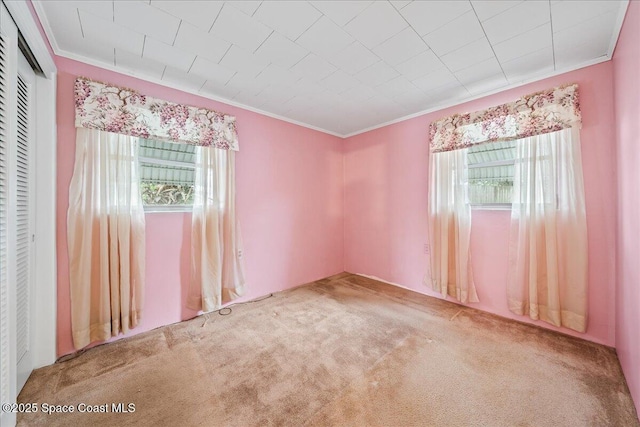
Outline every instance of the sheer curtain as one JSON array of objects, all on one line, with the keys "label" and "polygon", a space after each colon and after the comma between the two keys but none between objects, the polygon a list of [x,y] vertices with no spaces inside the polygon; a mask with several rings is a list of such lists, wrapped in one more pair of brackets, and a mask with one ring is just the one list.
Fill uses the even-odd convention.
[{"label": "sheer curtain", "polygon": [[240,233],[236,218],[235,201],[235,152],[231,150],[224,150],[211,147],[196,147],[195,192],[192,221],[192,254],[191,283],[187,304],[189,308],[206,312],[218,309],[223,304],[244,294],[244,274],[242,262],[242,250]]},{"label": "sheer curtain", "polygon": [[467,168],[467,148],[450,151],[431,153],[429,204],[429,221],[431,278],[433,289],[444,296],[449,295],[462,302],[478,302],[471,269],[470,251],[471,211],[468,201]]},{"label": "sheer curtain", "polygon": [[137,138],[91,129],[77,128],[76,154],[74,170],[69,192],[68,227],[68,247],[70,263],[70,281],[73,345],[79,350],[94,341],[107,339],[136,326],[141,318],[144,293],[145,253],[145,219],[139,187],[139,179],[137,165]]},{"label": "sheer curtain", "polygon": [[556,326],[564,326],[583,333],[586,329],[587,317],[587,230],[579,131],[576,127],[522,139],[516,145],[516,154],[513,201],[512,209],[508,298],[510,310],[515,313],[546,321]]}]

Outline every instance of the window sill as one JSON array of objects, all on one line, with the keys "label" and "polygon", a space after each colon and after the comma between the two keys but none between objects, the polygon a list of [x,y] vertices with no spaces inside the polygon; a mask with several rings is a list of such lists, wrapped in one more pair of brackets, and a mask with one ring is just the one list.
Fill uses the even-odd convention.
[{"label": "window sill", "polygon": [[472,204],[471,207],[472,210],[491,210],[506,211],[510,211],[512,208],[511,204],[484,204],[486,205],[478,204]]},{"label": "window sill", "polygon": [[154,213],[191,213],[194,207],[191,206],[144,206],[144,210],[145,214]]}]

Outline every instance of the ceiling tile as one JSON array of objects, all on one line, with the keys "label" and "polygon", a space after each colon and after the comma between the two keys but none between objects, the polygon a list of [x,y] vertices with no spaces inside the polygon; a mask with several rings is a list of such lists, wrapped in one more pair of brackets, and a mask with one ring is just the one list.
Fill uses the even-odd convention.
[{"label": "ceiling tile", "polygon": [[146,3],[135,1],[114,1],[114,21],[119,24],[146,35],[167,44],[173,44],[180,23],[180,19]]},{"label": "ceiling tile", "polygon": [[310,2],[314,7],[322,12],[326,16],[339,25],[344,26],[372,3],[372,1],[346,1],[316,1]]},{"label": "ceiling tile", "polygon": [[575,46],[583,44],[598,44],[602,46],[608,46],[613,27],[616,17],[615,13],[611,12],[581,23],[561,31],[554,31],[554,46],[557,51],[567,50]]},{"label": "ceiling tile", "polygon": [[414,113],[426,109],[428,102],[427,96],[422,90],[417,89],[414,91],[408,91],[403,93],[395,94],[392,97],[393,100],[399,104],[408,108],[409,110],[408,114]]},{"label": "ceiling tile", "polygon": [[506,62],[501,62],[502,68],[508,80],[513,83],[529,79],[532,74],[535,75],[552,72],[554,69],[553,50],[550,46]]},{"label": "ceiling tile", "polygon": [[495,90],[506,87],[509,83],[507,79],[502,75],[495,75],[497,76],[488,77],[482,80],[477,81],[466,85],[465,86],[471,95],[477,95],[486,94]]},{"label": "ceiling tile", "polygon": [[347,73],[354,74],[379,61],[378,57],[360,43],[356,41],[339,52],[329,57],[329,61]]},{"label": "ceiling tile", "polygon": [[145,75],[160,80],[165,69],[165,65],[152,60],[142,58],[140,54],[133,54],[125,50],[116,48],[115,53],[115,66],[123,68],[135,75]]},{"label": "ceiling tile", "polygon": [[390,98],[410,91],[413,92],[418,92],[422,91],[419,89],[407,79],[403,76],[399,76],[375,87],[374,90],[379,93]]},{"label": "ceiling tile", "polygon": [[274,64],[269,64],[255,79],[265,84],[265,85],[272,84],[289,84],[297,81],[300,77],[291,71],[287,69]]},{"label": "ceiling tile", "polygon": [[153,39],[154,38],[147,37],[144,44],[143,57],[149,59],[165,64],[170,64],[174,67],[183,71],[188,71],[192,64],[196,56],[196,55],[181,50]]},{"label": "ceiling tile", "polygon": [[573,65],[582,64],[587,61],[602,57],[607,55],[614,24],[617,13],[611,12],[606,14],[571,27],[562,31],[554,32],[555,62],[556,70],[564,69]]},{"label": "ceiling tile", "polygon": [[500,62],[509,61],[547,47],[552,47],[552,42],[551,25],[548,23],[534,29],[514,37],[493,46],[496,56]]},{"label": "ceiling tile", "polygon": [[250,91],[243,90],[234,96],[233,100],[245,105],[256,108],[258,108],[260,103],[261,99],[259,98]]},{"label": "ceiling tile", "polygon": [[[72,6],[76,7],[81,10],[91,13],[102,18],[106,20],[113,20],[113,5],[111,1],[105,1],[101,0],[93,1],[79,0],[81,1],[63,1],[53,2],[58,4],[58,7],[66,6]],[[50,3],[52,2],[43,2],[40,4]]]},{"label": "ceiling tile", "polygon": [[498,75],[503,75],[499,62],[494,57],[478,63],[473,66],[454,73],[459,82],[464,85]]},{"label": "ceiling tile", "polygon": [[426,35],[424,39],[432,50],[439,56],[444,55],[479,39],[484,38],[484,32],[474,12],[469,11],[438,29]]},{"label": "ceiling tile", "polygon": [[468,67],[487,59],[494,57],[493,51],[489,43],[486,38],[482,38],[459,49],[441,57],[442,62],[452,71],[457,71]]},{"label": "ceiling tile", "polygon": [[251,76],[245,75],[241,73],[236,73],[229,81],[226,85],[229,88],[239,89],[238,90],[239,93],[241,91],[250,93],[255,96],[263,90],[268,84],[263,82],[256,79]]},{"label": "ceiling tile", "polygon": [[229,42],[213,36],[206,32],[186,22],[182,22],[177,35],[174,45],[176,48],[202,56],[217,63],[224,55],[231,46]]},{"label": "ceiling tile", "polygon": [[240,10],[246,14],[252,16],[258,8],[263,1],[235,0],[227,3]]},{"label": "ceiling tile", "polygon": [[403,1],[397,0],[393,0],[389,2],[398,10],[402,9],[404,7],[410,3],[412,2],[410,1]]},{"label": "ceiling tile", "polygon": [[[190,2],[170,0],[155,0],[151,2],[151,6],[158,8],[195,26],[201,30],[208,32],[218,15],[224,3],[223,1],[206,1]],[[102,3],[110,3],[105,1]]]},{"label": "ceiling tile", "polygon": [[356,78],[363,83],[372,86],[376,86],[400,75],[398,72],[383,61],[380,61],[363,70],[355,75]]},{"label": "ceiling tile", "polygon": [[400,12],[421,37],[434,31],[449,22],[471,10],[471,6],[468,0],[460,0],[456,1],[414,1],[400,10]]},{"label": "ceiling tile", "polygon": [[428,48],[424,41],[418,36],[412,28],[408,27],[373,49],[373,52],[386,62],[393,66],[408,60],[418,54],[427,50]]},{"label": "ceiling tile", "polygon": [[483,27],[489,40],[492,44],[496,44],[540,26],[541,25],[550,21],[550,16],[549,3],[546,1],[525,1],[483,22]]},{"label": "ceiling tile", "polygon": [[89,41],[100,42],[109,46],[130,51],[132,53],[142,54],[142,50],[144,39],[144,35],[117,24],[112,21],[105,20],[94,15],[83,11],[79,11],[80,20],[82,27],[85,39]]},{"label": "ceiling tile", "polygon": [[427,50],[402,63],[393,67],[409,80],[414,80],[438,69],[444,67],[442,62],[431,50]]},{"label": "ceiling tile", "polygon": [[[262,103],[261,108],[262,109],[274,115],[283,117],[287,117],[287,113],[290,107],[286,107],[286,102],[271,102],[267,101]],[[256,97],[261,98],[261,94]]]},{"label": "ceiling tile", "polygon": [[367,47],[371,49],[378,45],[407,27],[407,23],[391,5],[386,2],[374,2],[346,25],[345,29]]},{"label": "ceiling tile", "polygon": [[471,0],[472,5],[480,21],[484,21],[505,11],[517,5],[523,1],[521,0]]},{"label": "ceiling tile", "polygon": [[367,100],[367,104],[369,108],[374,109],[380,115],[385,116],[378,119],[381,121],[387,121],[391,118],[387,114],[393,114],[399,110],[399,105],[395,102],[389,98],[383,95],[377,95]]},{"label": "ceiling tile", "polygon": [[320,80],[326,77],[335,71],[335,67],[321,58],[314,54],[312,52],[291,68],[291,71],[300,76],[305,76],[313,80]]},{"label": "ceiling tile", "polygon": [[306,77],[304,77],[294,82],[287,85],[292,88],[296,95],[301,95],[315,97],[319,96],[326,91],[319,83],[317,79],[313,79]]},{"label": "ceiling tile", "polygon": [[278,1],[209,2],[165,0],[123,2],[105,1],[41,1],[41,18],[51,29],[51,40],[62,55],[96,64],[107,64],[124,73],[188,89],[216,99],[229,100],[340,133],[352,132],[424,110],[460,102],[470,97],[575,68],[605,58],[623,1],[574,0],[568,1],[457,0],[453,1]]},{"label": "ceiling tile", "polygon": [[253,53],[267,38],[272,31],[254,18],[250,17],[239,10],[232,7],[227,3],[222,9],[216,21],[210,31],[212,35],[219,37],[240,47]]},{"label": "ceiling tile", "polygon": [[340,51],[355,41],[352,37],[341,28],[329,19],[323,16],[317,21],[303,34],[295,42],[308,50],[326,58]]},{"label": "ceiling tile", "polygon": [[347,90],[352,87],[359,85],[360,83],[357,79],[341,70],[338,70],[332,74],[324,79],[320,82],[321,86],[331,91],[339,94]]},{"label": "ceiling tile", "polygon": [[206,79],[196,75],[189,73],[184,72],[184,71],[167,66],[162,77],[162,81],[169,82],[167,83],[173,84],[179,87],[184,87],[191,90],[195,91],[199,91],[205,82]]},{"label": "ceiling tile", "polygon": [[289,68],[306,56],[308,51],[276,32],[273,32],[265,42],[256,50],[255,55],[267,62],[271,62],[286,68]]},{"label": "ceiling tile", "polygon": [[290,87],[283,85],[272,85],[274,84],[268,86],[257,95],[258,100],[257,101],[258,103],[263,104],[268,102],[273,103],[284,103],[290,99],[294,96],[293,92]]},{"label": "ceiling tile", "polygon": [[53,33],[55,41],[61,49],[72,52],[75,46],[83,42],[83,36],[77,10],[77,2],[41,2],[40,6],[44,9],[46,17],[49,23]]},{"label": "ceiling tile", "polygon": [[609,12],[617,12],[623,3],[615,1],[597,1],[593,0],[585,1],[577,1],[564,1],[552,4],[551,9],[551,15],[553,23],[553,28],[554,32],[558,32]]},{"label": "ceiling tile", "polygon": [[235,73],[235,72],[224,67],[205,58],[198,56],[193,63],[189,72],[190,73],[199,76],[216,83],[223,85],[227,83]]},{"label": "ceiling tile", "polygon": [[206,95],[211,96],[215,98],[221,98],[230,100],[234,98],[240,91],[240,90],[234,87],[229,87],[225,85],[221,85],[218,83],[211,81],[207,81],[202,88],[200,92]]},{"label": "ceiling tile", "polygon": [[[296,96],[285,103],[284,107],[288,109],[288,111],[307,112],[315,107],[315,103],[314,99],[308,97],[300,96]],[[300,118],[296,119],[300,121]]]},{"label": "ceiling tile", "polygon": [[82,38],[73,48],[73,53],[82,57],[82,56],[100,62],[107,64],[111,66],[115,66],[115,48],[112,47],[99,42],[92,42]]},{"label": "ceiling tile", "polygon": [[317,20],[322,16],[321,13],[309,4],[301,1],[265,1],[260,6],[254,15],[254,17],[273,29],[292,40],[296,40],[301,35]]},{"label": "ceiling tile", "polygon": [[220,65],[230,70],[241,72],[246,75],[255,77],[269,64],[257,56],[246,51],[234,45],[233,44],[220,62]]},{"label": "ceiling tile", "polygon": [[437,88],[454,83],[459,83],[455,77],[450,71],[445,68],[441,68],[419,79],[414,80],[412,83],[417,87],[422,90],[426,92],[431,91]]},{"label": "ceiling tile", "polygon": [[342,93],[341,96],[348,100],[361,101],[359,102],[365,101],[377,95],[376,91],[369,86],[363,85],[357,85],[359,86],[354,86]]},{"label": "ceiling tile", "polygon": [[452,105],[470,96],[469,91],[463,86],[456,81],[428,92],[426,95],[429,102],[429,107],[431,108],[444,105]]}]

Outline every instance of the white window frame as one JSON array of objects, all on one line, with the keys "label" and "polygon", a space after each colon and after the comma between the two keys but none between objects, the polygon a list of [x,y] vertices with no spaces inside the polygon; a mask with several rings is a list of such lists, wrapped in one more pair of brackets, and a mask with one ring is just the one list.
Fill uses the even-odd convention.
[{"label": "white window frame", "polygon": [[[470,207],[475,210],[512,210],[512,203],[473,203],[469,202]],[[477,163],[471,165],[467,165],[467,170],[471,169],[485,167],[500,166],[515,165],[515,159],[513,160],[503,160],[487,162]]]},{"label": "white window frame", "polygon": [[[187,205],[143,205],[145,213],[159,213],[174,212],[191,213],[193,209],[193,204]],[[144,163],[155,164],[162,166],[173,166],[177,167],[195,169],[195,163],[177,161],[152,158],[138,155],[138,164]],[[140,184],[142,184],[142,178],[140,178]]]}]

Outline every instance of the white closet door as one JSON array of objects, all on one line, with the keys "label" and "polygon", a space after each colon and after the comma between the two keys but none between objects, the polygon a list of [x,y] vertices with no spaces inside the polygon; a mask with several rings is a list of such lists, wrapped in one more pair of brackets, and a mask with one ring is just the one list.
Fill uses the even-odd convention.
[{"label": "white closet door", "polygon": [[32,322],[35,317],[33,306],[33,242],[35,238],[33,226],[34,212],[33,196],[34,192],[32,141],[33,141],[34,119],[33,109],[35,86],[35,74],[26,60],[20,52],[19,57],[17,84],[17,111],[15,171],[16,185],[15,197],[16,261],[16,326],[17,392],[21,390],[33,369],[32,353],[33,327]]},{"label": "white closet door", "polygon": [[9,292],[8,285],[7,250],[8,240],[7,236],[8,176],[8,161],[9,149],[8,140],[7,105],[8,101],[7,90],[7,47],[6,38],[0,31],[0,347],[0,402],[8,402],[10,391],[10,378],[9,331]]},{"label": "white closet door", "polygon": [[[15,188],[14,172],[15,168],[16,112],[17,60],[18,56],[17,41],[17,30],[3,4],[0,4],[0,146],[2,160],[0,166],[1,179],[0,202],[0,365],[0,402],[5,403],[16,402],[17,390],[16,329],[16,303],[15,273],[16,269],[15,242],[16,237],[14,200]],[[15,425],[15,414],[11,412],[0,412],[0,425]]]}]

